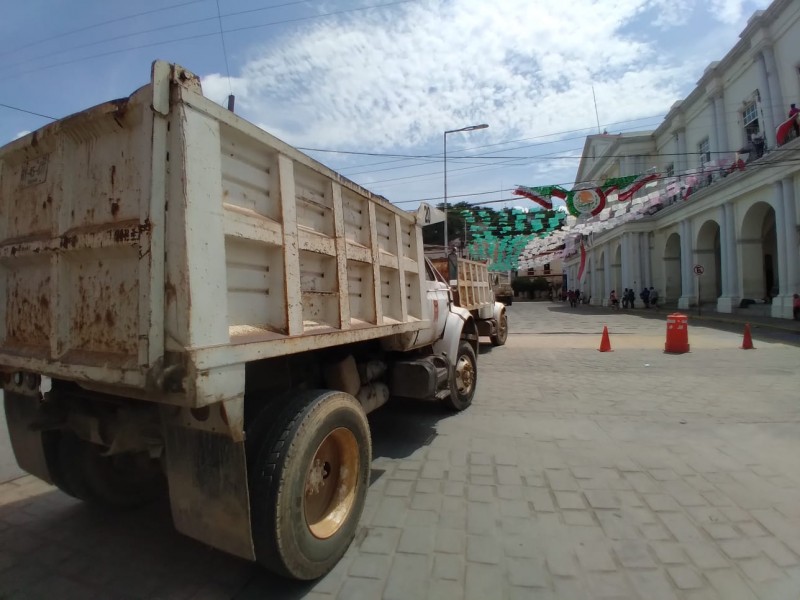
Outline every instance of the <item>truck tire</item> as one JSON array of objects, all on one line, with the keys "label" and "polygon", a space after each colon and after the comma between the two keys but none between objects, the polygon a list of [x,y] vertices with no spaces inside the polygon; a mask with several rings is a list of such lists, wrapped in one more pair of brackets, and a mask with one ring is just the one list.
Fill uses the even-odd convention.
[{"label": "truck tire", "polygon": [[506,312],[504,309],[497,324],[497,331],[495,335],[490,336],[490,340],[493,347],[501,346],[505,344],[508,336],[508,321]]},{"label": "truck tire", "polygon": [[472,402],[477,382],[477,362],[475,353],[470,343],[462,339],[460,343],[455,363],[453,376],[450,381],[450,394],[446,401],[446,406],[455,411],[461,411],[467,408]]},{"label": "truck tire", "polygon": [[269,410],[259,415],[252,429],[259,430],[259,420],[268,419],[274,423],[252,446],[257,448],[249,460],[251,519],[256,558],[261,565],[282,576],[303,580],[317,579],[332,569],[352,542],[365,503],[371,465],[371,442],[368,421],[361,405],[353,396],[340,391],[311,390],[295,393],[286,409],[277,414]]},{"label": "truck tire", "polygon": [[101,447],[83,440],[72,433],[67,431],[61,432],[56,471],[58,475],[54,479],[60,489],[75,497],[99,508],[119,510],[131,509],[147,504],[166,492],[165,479],[158,460],[152,459],[145,453],[128,453],[110,456],[103,456]]}]

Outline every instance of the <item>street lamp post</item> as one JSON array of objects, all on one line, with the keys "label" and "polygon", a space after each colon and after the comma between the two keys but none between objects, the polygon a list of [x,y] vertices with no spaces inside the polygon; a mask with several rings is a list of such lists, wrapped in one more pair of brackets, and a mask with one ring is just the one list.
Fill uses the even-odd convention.
[{"label": "street lamp post", "polygon": [[465,132],[488,128],[488,124],[479,124],[452,130],[446,130],[443,137],[444,143],[444,211],[445,215],[444,226],[444,240],[445,252],[447,255],[449,246],[448,231],[448,204],[447,181],[447,135],[451,133],[461,132]]}]

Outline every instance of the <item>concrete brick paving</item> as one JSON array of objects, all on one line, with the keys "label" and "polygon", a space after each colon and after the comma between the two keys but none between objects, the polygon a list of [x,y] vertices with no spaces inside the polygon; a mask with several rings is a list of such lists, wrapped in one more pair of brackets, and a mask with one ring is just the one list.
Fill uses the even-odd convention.
[{"label": "concrete brick paving", "polygon": [[[124,515],[92,514],[79,503],[28,476],[0,485],[0,598],[209,599],[301,598],[332,599],[496,598],[793,599],[800,597],[800,402],[800,348],[756,340],[757,351],[740,351],[741,335],[696,327],[690,329],[691,354],[663,355],[665,323],[628,314],[600,314],[543,304],[516,304],[509,309],[512,334],[506,347],[480,353],[479,388],[473,407],[453,417],[428,404],[390,406],[372,416],[375,450],[373,482],[357,539],[337,568],[319,582],[300,584],[281,581],[245,563],[184,538],[170,530],[168,506],[160,505]],[[597,353],[603,323],[609,326],[614,353]]]}]

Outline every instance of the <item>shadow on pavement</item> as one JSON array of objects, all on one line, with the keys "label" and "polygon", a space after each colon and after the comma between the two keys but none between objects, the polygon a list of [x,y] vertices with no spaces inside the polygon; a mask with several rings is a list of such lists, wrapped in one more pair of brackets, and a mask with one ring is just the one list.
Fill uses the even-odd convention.
[{"label": "shadow on pavement", "polygon": [[396,459],[406,458],[418,449],[430,444],[437,435],[436,424],[441,420],[453,415],[441,403],[400,399],[393,399],[386,405],[369,416],[373,442],[373,458],[382,457]]},{"label": "shadow on pavement", "polygon": [[[210,548],[177,532],[173,526],[167,498],[141,509],[125,512],[108,512],[95,510],[61,492],[43,485],[29,496],[0,503],[0,524],[8,524],[0,530],[0,597],[57,597],[65,581],[71,582],[75,597],[117,598],[126,600],[207,597],[252,600],[264,598],[287,600],[303,598],[319,582],[295,582],[278,577],[249,562]],[[406,457],[430,443],[436,437],[436,426],[439,421],[452,415],[441,403],[396,400],[369,416],[373,437],[373,456],[397,459]],[[373,483],[381,474],[381,470],[373,470]]]}]

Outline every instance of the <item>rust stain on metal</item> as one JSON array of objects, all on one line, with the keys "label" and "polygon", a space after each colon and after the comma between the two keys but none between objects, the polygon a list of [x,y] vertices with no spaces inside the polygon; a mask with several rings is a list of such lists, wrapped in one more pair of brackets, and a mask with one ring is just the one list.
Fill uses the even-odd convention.
[{"label": "rust stain on metal", "polygon": [[60,241],[60,247],[63,249],[67,249],[73,247],[77,244],[78,239],[77,235],[65,235],[67,234],[61,236]]},{"label": "rust stain on metal", "polygon": [[177,292],[175,285],[171,281],[167,280],[165,283],[165,297],[168,304],[176,300]]}]

